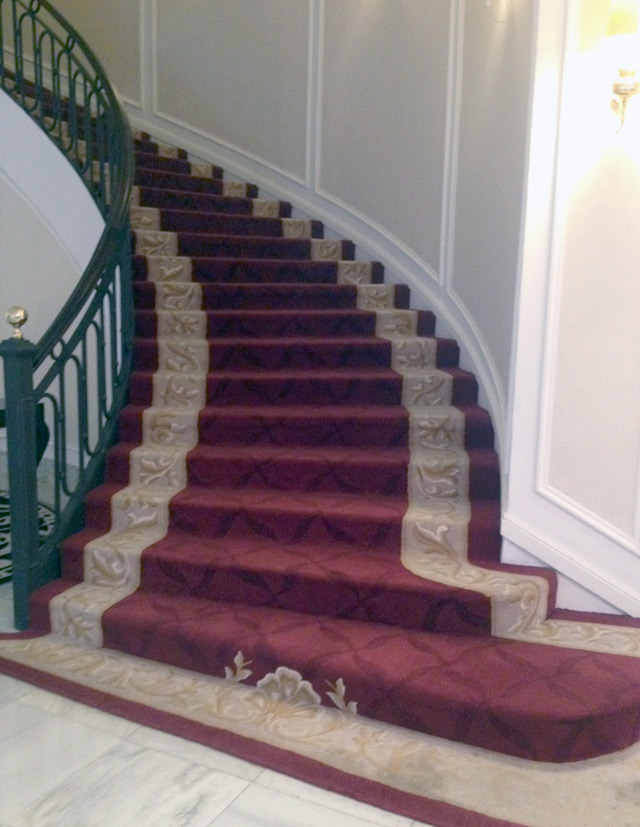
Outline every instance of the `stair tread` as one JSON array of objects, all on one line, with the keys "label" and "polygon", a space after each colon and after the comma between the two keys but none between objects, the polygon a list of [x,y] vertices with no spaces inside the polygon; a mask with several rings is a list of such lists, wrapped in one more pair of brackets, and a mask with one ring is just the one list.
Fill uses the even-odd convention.
[{"label": "stair tread", "polygon": [[[347,701],[356,700],[360,714],[432,734],[522,756],[555,761],[590,757],[610,743],[607,721],[614,714],[621,723],[620,739],[627,745],[639,738],[640,660],[486,637],[408,631],[384,625],[322,616],[313,616],[267,607],[240,606],[191,597],[173,597],[139,591],[109,610],[105,646],[222,677],[239,650],[250,663],[252,684],[283,665],[296,671],[322,695],[328,682],[344,679]],[[130,639],[132,628],[137,632],[135,641]]]},{"label": "stair tread", "polygon": [[[163,207],[158,209],[160,216],[160,226],[162,230],[173,232],[206,235],[283,239],[287,218],[237,214],[227,212],[220,212]],[[318,222],[310,222],[310,238],[322,239],[322,225]]]},{"label": "stair tread", "polygon": [[333,517],[365,514],[372,520],[384,520],[402,518],[407,510],[407,501],[405,496],[391,496],[343,492],[305,491],[286,492],[275,490],[251,487],[243,488],[206,488],[199,486],[189,485],[173,497],[172,506],[216,507],[216,506],[247,509],[255,512],[262,511],[272,512],[279,509],[284,512],[316,515],[325,513]]},{"label": "stair tread", "polygon": [[[204,406],[199,413],[200,439],[209,442],[213,439],[223,444],[234,443],[238,437],[246,440],[248,444],[259,444],[260,440],[267,440],[277,444],[310,444],[321,445],[332,444],[332,440],[341,440],[347,445],[403,447],[407,444],[411,413],[403,405],[381,406],[324,405],[288,405],[244,405]],[[493,447],[493,430],[488,412],[478,405],[458,406],[464,417],[464,437],[466,447]],[[140,441],[142,413],[146,406],[130,404],[121,412],[121,427],[132,429],[136,437],[128,437],[129,441]],[[426,415],[452,410],[435,406]]]}]

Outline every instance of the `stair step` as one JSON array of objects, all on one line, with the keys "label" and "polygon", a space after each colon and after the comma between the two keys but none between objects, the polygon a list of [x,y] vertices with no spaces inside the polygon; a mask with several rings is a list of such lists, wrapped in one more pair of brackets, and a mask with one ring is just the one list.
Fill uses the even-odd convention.
[{"label": "stair step", "polygon": [[[409,632],[387,625],[186,597],[161,595],[140,590],[107,611],[103,617],[105,646],[119,651],[220,677],[237,675],[239,663],[251,671],[250,682],[295,678],[291,672],[276,672],[281,667],[298,672],[305,682],[297,686],[301,698],[313,691],[313,699],[331,706],[331,695],[341,678],[346,690],[343,703],[356,702],[358,713],[387,723],[519,757],[554,762],[582,760],[633,744],[640,736],[640,660],[476,636]],[[233,664],[238,652],[242,652],[243,662]]]},{"label": "stair step", "polygon": [[132,209],[132,226],[136,229],[145,229],[144,223],[135,224],[133,219],[138,217],[142,220],[154,220],[156,225],[148,228],[167,232],[192,233],[218,235],[253,236],[265,238],[315,238],[320,239],[324,236],[322,223],[318,221],[301,222],[286,218],[181,210],[164,208],[159,210],[153,208],[141,207]]},{"label": "stair step", "polygon": [[191,257],[238,257],[288,259],[311,259],[352,260],[354,253],[354,245],[349,241],[330,242],[319,239],[290,239],[274,237],[236,236],[220,236],[197,233],[181,232],[177,234],[166,233],[162,231],[138,231],[133,234],[134,249],[137,254],[154,255],[175,255]]},{"label": "stair step", "polygon": [[[406,497],[393,497],[319,492],[315,493],[301,492],[290,493],[253,488],[212,490],[189,485],[171,499],[171,527],[181,532],[213,538],[232,537],[268,537],[281,543],[306,542],[315,543],[340,542],[361,550],[372,549],[398,553],[402,520],[407,508]],[[85,525],[107,530],[109,517],[108,498],[122,485],[104,484],[90,493],[85,504]]]},{"label": "stair step", "polygon": [[[247,309],[270,310],[288,309],[293,310],[320,309],[325,310],[357,308],[358,293],[356,285],[296,284],[207,283],[202,285],[202,305],[204,309],[243,310]],[[138,281],[133,284],[137,310],[156,308],[156,284],[146,281]],[[395,308],[407,309],[409,301],[408,288],[399,284],[393,293]]]},{"label": "stair step", "polygon": [[[224,337],[209,340],[209,370],[247,370],[318,369],[365,368],[390,367],[392,363],[392,345],[389,341],[373,337],[356,337],[308,338],[265,339]],[[159,363],[159,340],[137,338],[134,344],[134,366],[136,370],[156,370]],[[436,340],[436,367],[453,367],[457,365],[459,349],[453,340]]]},{"label": "stair step", "polygon": [[[222,445],[235,444],[258,445],[262,444],[279,445],[370,447],[391,448],[404,447],[408,444],[409,430],[409,412],[402,405],[392,407],[316,406],[241,406],[205,407],[199,414],[199,433],[201,443]],[[489,448],[493,447],[493,429],[488,411],[476,406],[461,406],[465,419],[464,444],[466,448],[480,447]],[[142,440],[142,406],[128,405],[122,412],[120,418],[120,438],[125,442],[137,444]]]},{"label": "stair step", "polygon": [[[401,404],[403,395],[403,377],[391,370],[377,369],[355,370],[343,369],[331,371],[314,370],[300,371],[291,370],[271,371],[220,371],[207,377],[206,404],[213,405],[365,405],[388,405]],[[477,403],[477,383],[473,374],[457,368],[447,368],[433,375],[437,397],[432,404],[468,405]],[[153,376],[150,372],[134,371],[130,383],[130,401],[137,405],[152,403]],[[452,382],[450,396],[447,381],[448,375]]]},{"label": "stair step", "polygon": [[[134,138],[133,144],[134,142],[135,151],[147,155],[149,154],[158,155],[162,154],[161,150],[170,148],[149,139]],[[186,150],[178,148],[171,148],[172,152],[170,157],[175,157],[183,159],[187,159],[188,157]]]},{"label": "stair step", "polygon": [[[143,206],[159,208],[167,210],[182,210],[194,212],[239,214],[248,215],[254,214],[255,204],[255,199],[234,197],[204,193],[148,187],[142,187],[139,194],[140,204]],[[273,202],[277,209],[277,216],[283,218],[291,216],[291,205],[286,201]]]},{"label": "stair step", "polygon": [[[358,336],[371,337],[376,335],[376,315],[371,311],[352,309],[319,309],[235,310],[206,310],[207,338],[213,339],[222,337],[264,339],[281,337],[306,338],[347,337]],[[140,310],[135,312],[135,324],[136,336],[147,338],[157,335],[158,314],[152,310]],[[417,336],[431,336],[433,329],[433,315],[428,313],[417,312]]]},{"label": "stair step", "polygon": [[[194,281],[224,283],[310,283],[333,284],[338,282],[339,269],[343,269],[344,263],[333,261],[326,261],[262,259],[193,257],[191,261]],[[149,260],[146,256],[134,255],[132,259],[136,279],[141,280],[147,277],[149,270]],[[380,263],[374,262],[369,266],[371,283],[383,283],[383,269]]]},{"label": "stair step", "polygon": [[[184,158],[178,158],[164,157],[152,152],[144,152],[136,149],[135,154],[136,167],[142,169],[151,169],[158,170],[185,175],[192,175],[195,170],[194,167],[201,166],[193,163]],[[219,167],[212,168],[210,177],[214,178],[218,178],[222,177],[222,172]]]},{"label": "stair step", "polygon": [[[222,172],[219,168],[213,167],[212,177],[201,177],[185,173],[175,172],[149,167],[136,167],[134,175],[134,184],[141,187],[168,188],[166,189],[208,193],[216,195],[226,195],[230,187],[222,180]],[[241,196],[237,193],[232,193],[243,198],[257,198],[259,189],[254,185],[246,185]]]},{"label": "stair step", "polygon": [[[266,488],[273,491],[339,492],[404,497],[407,493],[410,455],[408,449],[358,449],[337,446],[316,448],[297,446],[222,446],[198,445],[189,452],[187,460],[187,477],[190,485],[209,488]],[[489,449],[472,449],[469,453],[469,497],[485,499],[499,496],[499,470],[496,453]],[[129,453],[136,445],[121,442],[108,452],[107,479],[125,485],[129,482]],[[433,473],[436,482],[446,475],[437,465]],[[443,452],[435,450],[428,457],[437,464]],[[448,463],[455,460],[448,452],[444,457]],[[463,480],[455,484],[465,486]]]}]

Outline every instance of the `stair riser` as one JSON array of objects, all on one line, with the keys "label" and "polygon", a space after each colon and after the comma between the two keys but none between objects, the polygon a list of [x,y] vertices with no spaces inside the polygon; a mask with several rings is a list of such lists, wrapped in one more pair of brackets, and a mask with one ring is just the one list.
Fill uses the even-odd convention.
[{"label": "stair riser", "polygon": [[[208,408],[201,414],[199,427],[200,443],[215,445],[272,445],[320,447],[325,445],[358,448],[404,448],[408,443],[408,414],[399,408],[390,415],[378,415],[358,416],[347,411],[342,415],[314,416],[312,411],[286,416],[264,409],[258,414],[254,407],[241,413],[220,408]],[[493,430],[488,415],[480,409],[471,409],[467,414],[464,448],[491,448],[493,444]],[[123,411],[120,421],[120,438],[124,443],[139,444],[142,438],[141,410],[130,407]]]},{"label": "stair riser", "polygon": [[[144,168],[137,168],[134,175],[134,184],[141,187],[166,188],[187,192],[205,193],[215,195],[224,195],[224,186],[220,175],[210,178],[199,178],[189,174],[168,172],[160,169]],[[246,197],[257,197],[258,192],[256,187],[248,187]]]},{"label": "stair riser", "polygon": [[[277,413],[258,415],[249,411],[244,415],[218,408],[205,410],[201,416],[199,430],[201,443],[216,445],[274,445],[315,447],[336,446],[359,448],[406,448],[408,437],[408,418],[401,410],[394,417],[359,419],[348,414],[341,418],[324,419],[317,416],[301,414],[295,417],[283,417]],[[128,408],[123,411],[120,421],[120,440],[132,444],[140,444],[142,437],[142,418],[139,409]]]},{"label": "stair riser", "polygon": [[191,175],[191,165],[189,161],[185,159],[169,158],[162,157],[149,153],[136,151],[135,155],[136,161],[136,167],[140,169],[152,169],[181,174]]},{"label": "stair riser", "polygon": [[[282,508],[282,496],[275,492],[255,490],[249,508],[242,504],[247,499],[240,490],[237,498],[225,491],[224,496],[211,495],[190,487],[172,497],[170,505],[170,524],[174,530],[196,537],[218,538],[268,539],[287,544],[305,542],[317,544],[338,543],[358,551],[373,549],[377,552],[394,554],[397,558],[402,528],[402,521],[406,506],[403,499],[389,499],[388,505],[376,507],[367,512],[365,500],[358,509],[353,505],[348,509],[337,507],[322,511],[317,505],[299,504],[291,497]],[[91,492],[85,501],[84,522],[86,529],[105,533],[110,527],[110,497],[120,486],[108,483]]]},{"label": "stair riser", "polygon": [[[358,377],[354,375],[343,376],[336,374],[332,379],[318,372],[315,376],[310,371],[306,377],[292,377],[283,372],[282,376],[263,377],[258,374],[250,377],[234,377],[231,372],[225,376],[210,375],[207,380],[206,405],[212,406],[223,405],[257,406],[271,405],[354,406],[365,405],[390,406],[402,404],[403,381],[401,375],[390,372],[388,379]],[[134,373],[130,385],[130,402],[135,405],[152,405],[152,386],[151,375]],[[452,404],[475,404],[477,387],[472,377],[454,378]]]},{"label": "stair riser", "polygon": [[[256,488],[278,491],[323,492],[370,494],[398,497],[406,497],[408,481],[407,461],[353,459],[350,463],[328,457],[324,460],[306,458],[292,451],[290,456],[255,459],[249,457],[225,456],[223,451],[212,452],[205,449],[194,449],[187,459],[188,484],[213,489],[221,486],[227,488]],[[499,471],[496,458],[483,456],[474,462],[472,457],[469,472],[469,497],[487,499],[499,496]],[[128,451],[114,448],[109,454],[107,466],[107,481],[125,485],[129,482],[130,465]]]},{"label": "stair riser", "polygon": [[[219,452],[213,457],[209,457],[206,451],[195,450],[188,457],[187,467],[189,484],[214,489],[221,486],[227,488],[263,488],[268,490],[349,493],[376,493],[384,495],[404,497],[407,491],[407,463],[367,463],[348,465],[337,463],[299,459],[294,455],[288,458],[255,461],[250,458],[225,457]],[[111,482],[127,484],[129,477],[129,460],[126,454],[112,452],[109,457],[107,479]]]},{"label": "stair riser", "polygon": [[[230,370],[248,371],[256,369],[269,371],[280,370],[324,369],[328,370],[361,368],[365,369],[392,368],[392,348],[387,340],[370,340],[365,342],[356,338],[346,344],[330,341],[316,343],[311,340],[274,343],[264,341],[244,340],[229,342],[224,338],[209,342],[209,371]],[[138,339],[134,346],[134,369],[147,371],[159,369],[159,348],[156,340]],[[451,352],[446,346],[438,349],[435,367],[455,367],[457,359],[457,349]]]},{"label": "stair riser", "polygon": [[[209,370],[213,371],[224,370],[245,370],[262,369],[270,371],[275,370],[298,369],[381,368],[389,367],[391,360],[391,349],[388,342],[373,343],[368,345],[355,344],[347,346],[325,345],[314,346],[310,344],[298,345],[251,346],[225,345],[223,339],[221,344],[210,344]],[[139,370],[155,370],[158,366],[158,348],[153,340],[137,341],[134,350],[134,367]]]},{"label": "stair riser", "polygon": [[[269,312],[233,311],[207,311],[206,338],[213,339],[224,337],[239,338],[271,339],[289,337],[304,338],[323,337],[321,338],[362,336],[371,337],[376,335],[376,314],[366,311],[280,311]],[[135,335],[141,338],[151,338],[157,335],[157,317],[154,311],[145,310],[135,313]],[[426,315],[424,326],[420,315],[418,329],[418,336],[428,336],[430,327],[430,318]]]},{"label": "stair riser", "polygon": [[[358,294],[354,286],[328,285],[306,285],[290,286],[251,284],[236,285],[230,284],[203,284],[202,289],[202,308],[208,310],[253,310],[257,309],[270,310],[286,309],[293,310],[320,309],[325,310],[348,309],[356,309]],[[134,282],[134,292],[137,310],[153,310],[156,306],[156,290],[154,285],[148,282]],[[405,308],[408,304],[407,291],[399,290],[396,299],[395,306]]]},{"label": "stair riser", "polygon": [[[252,199],[210,195],[204,193],[184,192],[150,188],[141,188],[140,195],[140,205],[160,209],[236,215],[252,216],[253,204]],[[291,212],[291,205],[285,202],[278,202],[278,216],[282,218],[289,217]]]},{"label": "stair riser", "polygon": [[[156,155],[161,157],[160,146],[157,142],[145,139],[137,138],[134,141],[134,147],[136,152],[145,155]],[[186,160],[189,154],[183,149],[175,148],[175,151],[170,154],[175,157]]]},{"label": "stair riser", "polygon": [[[262,218],[249,216],[180,211],[164,209],[159,211],[159,225],[156,229],[169,232],[210,234],[214,235],[253,236],[275,238],[285,237],[285,231],[282,221],[278,218]],[[313,222],[311,237],[316,238],[323,238],[322,225],[318,222]]]},{"label": "stair riser", "polygon": [[283,543],[307,542],[312,543],[329,543],[337,541],[352,546],[356,552],[371,549],[393,553],[399,548],[401,532],[401,515],[391,516],[394,509],[389,508],[389,519],[382,519],[379,515],[322,513],[310,510],[301,514],[284,511],[274,512],[267,509],[248,509],[219,505],[214,502],[201,506],[195,506],[190,501],[187,507],[178,494],[171,504],[171,521],[176,530],[195,536],[238,538],[267,538]]},{"label": "stair riser", "polygon": [[[316,261],[292,260],[286,261],[201,258],[194,258],[192,262],[193,280],[205,283],[273,283],[336,284],[338,267],[336,262],[328,261]],[[140,281],[147,278],[148,264],[146,256],[134,255],[133,260],[134,277]],[[374,263],[372,268],[371,283],[383,283],[383,267],[378,263]]]},{"label": "stair riser", "polygon": [[[178,238],[178,255],[193,257],[238,257],[284,259],[308,259],[312,257],[312,244],[310,240],[304,239],[222,237],[210,236],[202,234],[179,233]],[[344,260],[352,260],[354,253],[353,245],[349,242],[343,242],[340,258]]]}]

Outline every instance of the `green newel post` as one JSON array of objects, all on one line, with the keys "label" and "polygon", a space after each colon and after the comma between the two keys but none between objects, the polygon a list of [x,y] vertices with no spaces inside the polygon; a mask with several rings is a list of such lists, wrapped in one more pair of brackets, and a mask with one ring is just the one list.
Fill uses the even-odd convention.
[{"label": "green newel post", "polygon": [[18,629],[27,629],[29,622],[28,600],[34,585],[34,574],[38,565],[37,556],[39,543],[37,510],[36,411],[33,388],[33,365],[36,348],[34,344],[22,338],[20,327],[26,320],[26,311],[22,317],[11,313],[17,309],[13,308],[7,314],[7,320],[16,327],[13,337],[0,342],[0,355],[4,361],[5,398],[4,402],[7,433],[7,458],[8,462],[14,595],[15,624]]}]

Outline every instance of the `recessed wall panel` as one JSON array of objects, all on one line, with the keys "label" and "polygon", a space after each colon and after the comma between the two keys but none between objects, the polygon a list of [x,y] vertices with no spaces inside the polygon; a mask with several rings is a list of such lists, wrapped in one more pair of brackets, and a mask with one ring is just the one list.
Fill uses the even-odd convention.
[{"label": "recessed wall panel", "polygon": [[57,10],[69,20],[84,38],[102,63],[111,81],[123,97],[134,103],[141,104],[141,61],[140,0],[57,0],[54,4]]},{"label": "recessed wall panel", "polygon": [[306,0],[193,0],[186,3],[158,0],[156,7],[157,22],[156,61],[157,107],[160,114],[191,126],[242,151],[301,178],[305,176],[310,3]]},{"label": "recessed wall panel", "polygon": [[[549,313],[550,336],[544,372],[549,388],[544,414],[548,438],[542,459],[544,488],[569,500],[606,531],[609,526],[633,539],[637,521],[640,448],[640,337],[637,330],[640,313],[640,280],[637,273],[640,256],[640,213],[637,206],[640,189],[640,111],[630,111],[622,131],[617,132],[619,125],[609,109],[610,86],[601,64],[601,50],[580,40],[568,53],[565,69],[566,92],[562,112],[558,182],[556,265],[553,276],[556,287]],[[576,82],[583,83],[592,94],[573,95]],[[606,31],[606,11],[604,7],[601,31]]]},{"label": "recessed wall panel", "polygon": [[443,0],[374,0],[327,0],[322,54],[321,161],[321,190],[351,206],[391,232],[436,270],[439,264],[447,95],[447,72],[450,2]]},{"label": "recessed wall panel", "polygon": [[504,387],[509,385],[512,326],[522,209],[522,191],[525,172],[529,103],[531,36],[534,26],[534,0],[516,0],[512,2],[468,2],[464,4],[464,35],[455,221],[454,256],[451,286],[457,297],[464,304],[490,350]]}]

